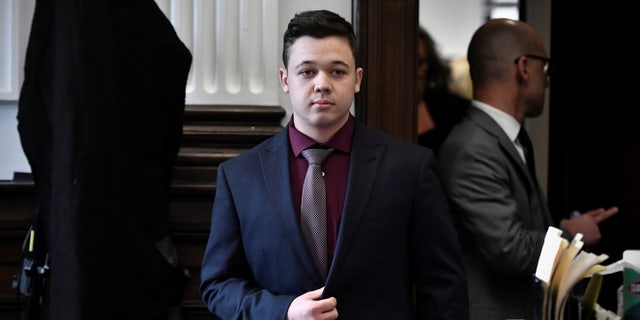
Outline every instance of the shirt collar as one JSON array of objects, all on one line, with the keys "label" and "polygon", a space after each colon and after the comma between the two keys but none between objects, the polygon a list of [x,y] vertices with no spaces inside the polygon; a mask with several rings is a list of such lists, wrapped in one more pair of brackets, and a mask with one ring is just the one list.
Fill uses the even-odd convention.
[{"label": "shirt collar", "polygon": [[[349,115],[347,122],[340,128],[328,142],[323,145],[348,154],[350,153],[355,123],[353,116]],[[287,125],[291,147],[295,156],[298,157],[302,151],[318,143],[295,128],[293,118],[292,116]]]},{"label": "shirt collar", "polygon": [[517,139],[519,131],[520,131],[521,125],[515,118],[501,110],[490,105],[477,100],[473,100],[472,105],[488,114],[499,126],[505,133],[511,141],[515,141]]}]

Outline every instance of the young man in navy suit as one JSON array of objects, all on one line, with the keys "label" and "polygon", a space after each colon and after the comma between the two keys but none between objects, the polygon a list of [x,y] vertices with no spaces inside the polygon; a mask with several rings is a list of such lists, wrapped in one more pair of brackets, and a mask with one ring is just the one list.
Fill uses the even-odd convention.
[{"label": "young man in navy suit", "polygon": [[[318,10],[295,14],[284,35],[283,58],[284,66],[279,72],[282,88],[290,97],[294,112],[288,126],[280,133],[235,158],[222,163],[218,169],[216,194],[213,205],[210,234],[203,260],[200,286],[203,300],[210,311],[223,319],[408,319],[469,319],[466,278],[457,237],[437,175],[436,160],[430,150],[369,128],[355,119],[349,111],[362,82],[363,69],[356,66],[355,37],[351,24],[332,11]],[[328,269],[326,276],[316,268],[310,251],[305,244],[300,224],[302,186],[308,163],[300,153],[310,147],[322,147],[334,149],[323,164],[327,206],[326,233]]]}]

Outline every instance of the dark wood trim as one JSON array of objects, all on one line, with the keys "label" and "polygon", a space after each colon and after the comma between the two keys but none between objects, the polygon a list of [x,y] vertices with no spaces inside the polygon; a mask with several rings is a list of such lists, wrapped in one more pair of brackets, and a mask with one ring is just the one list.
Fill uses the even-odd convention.
[{"label": "dark wood trim", "polygon": [[371,127],[380,129],[402,139],[413,142],[417,141],[416,117],[417,109],[416,71],[417,67],[416,49],[418,21],[418,0],[353,0],[352,19],[357,34],[359,51],[357,57],[358,62],[364,69],[364,77],[361,91],[356,97],[356,117]]}]

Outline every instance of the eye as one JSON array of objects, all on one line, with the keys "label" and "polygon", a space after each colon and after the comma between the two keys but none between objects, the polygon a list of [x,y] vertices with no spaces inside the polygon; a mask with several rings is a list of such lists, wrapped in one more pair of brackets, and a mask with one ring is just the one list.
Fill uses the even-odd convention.
[{"label": "eye", "polygon": [[337,70],[333,70],[333,74],[337,76],[342,76],[346,74],[347,72],[343,70],[339,69],[335,69]]},{"label": "eye", "polygon": [[310,69],[301,69],[298,74],[304,77],[309,77],[315,74],[315,71]]}]

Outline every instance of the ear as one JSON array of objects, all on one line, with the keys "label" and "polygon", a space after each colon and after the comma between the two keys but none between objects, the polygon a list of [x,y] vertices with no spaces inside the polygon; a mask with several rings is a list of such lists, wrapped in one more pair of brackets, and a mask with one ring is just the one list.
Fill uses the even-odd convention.
[{"label": "ear", "polygon": [[519,81],[524,81],[528,80],[529,76],[530,76],[528,68],[529,66],[529,60],[526,56],[521,56],[516,62],[516,76]]},{"label": "ear", "polygon": [[356,81],[354,89],[355,94],[356,93],[360,92],[361,84],[363,77],[363,68],[359,67],[356,70]]},{"label": "ear", "polygon": [[281,87],[282,85],[283,92],[287,93],[289,92],[288,79],[288,74],[286,69],[284,68],[280,68],[279,71],[279,76]]}]

